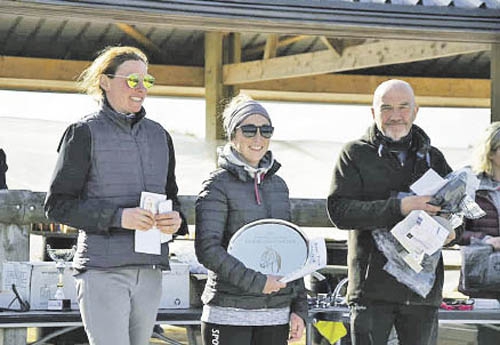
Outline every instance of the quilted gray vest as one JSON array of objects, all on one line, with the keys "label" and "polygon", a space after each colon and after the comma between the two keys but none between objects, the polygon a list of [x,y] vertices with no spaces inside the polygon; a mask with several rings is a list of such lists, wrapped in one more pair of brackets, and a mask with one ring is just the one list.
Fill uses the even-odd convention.
[{"label": "quilted gray vest", "polygon": [[[164,194],[167,181],[169,158],[168,142],[165,130],[158,123],[142,117],[132,128],[130,121],[123,116],[104,106],[100,112],[91,115],[82,120],[89,126],[91,135],[91,165],[86,185],[82,197],[88,199],[97,199],[109,202],[121,208],[135,207],[139,206],[141,192],[145,191]],[[134,231],[117,228],[112,228],[106,233],[81,230],[78,237],[78,248],[74,263],[76,269],[118,267],[144,265],[158,265],[163,268],[169,268],[168,261],[168,244],[162,244],[162,255],[153,255],[134,252]]]}]

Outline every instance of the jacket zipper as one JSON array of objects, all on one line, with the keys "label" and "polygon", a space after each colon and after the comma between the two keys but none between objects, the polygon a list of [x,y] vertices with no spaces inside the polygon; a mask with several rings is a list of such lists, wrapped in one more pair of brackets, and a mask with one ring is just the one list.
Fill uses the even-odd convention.
[{"label": "jacket zipper", "polygon": [[256,201],[259,206],[260,204],[261,206],[262,202],[259,190],[259,186],[261,183],[264,176],[264,174],[262,174],[256,173],[254,179],[254,189]]}]

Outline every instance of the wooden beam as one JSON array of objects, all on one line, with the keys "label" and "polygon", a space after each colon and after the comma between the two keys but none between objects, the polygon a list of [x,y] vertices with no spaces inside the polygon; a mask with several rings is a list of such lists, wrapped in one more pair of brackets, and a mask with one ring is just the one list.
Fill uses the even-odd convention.
[{"label": "wooden beam", "polygon": [[500,44],[492,44],[490,57],[491,71],[490,77],[491,81],[491,122],[500,121]]},{"label": "wooden beam", "polygon": [[162,53],[161,49],[155,44],[147,37],[129,24],[121,23],[115,23],[116,26],[121,30],[138,42],[144,46],[157,53],[161,55]]},{"label": "wooden beam", "polygon": [[[44,216],[43,204],[46,194],[45,192],[35,192],[24,190],[20,191],[16,190],[7,190],[0,193],[0,225],[14,224],[19,226],[34,223],[40,223],[47,224],[52,223]],[[330,227],[332,226],[328,219],[326,212],[324,199],[311,199],[291,198],[291,206],[292,218],[295,223],[300,226],[319,227]],[[179,200],[181,204],[181,211],[186,217],[187,223],[191,225],[195,223],[195,207],[196,195],[179,195]],[[9,253],[15,252],[19,255],[28,255],[28,251],[25,247],[22,251],[14,246],[9,248]],[[27,234],[18,233],[18,236],[27,236]],[[28,260],[26,259],[14,258],[14,260]]]},{"label": "wooden beam", "polygon": [[[273,91],[268,91],[242,88],[241,91],[249,95],[258,100],[276,101],[297,102],[330,103],[337,104],[361,104],[370,105],[372,102],[372,95],[366,94],[342,94],[293,92]],[[463,97],[459,98],[435,97],[422,97],[416,96],[417,103],[421,106],[444,107],[448,107],[489,108],[490,104],[489,98],[483,99]]]},{"label": "wooden beam", "polygon": [[[76,80],[81,72],[92,62],[88,61],[80,61],[53,59],[0,56],[0,78],[6,80],[14,84],[15,79],[19,79],[19,85],[23,85],[22,80],[45,80],[50,87],[59,87],[64,89],[69,86],[68,82]],[[188,87],[204,87],[204,72],[202,67],[171,66],[155,65],[149,65],[149,72],[156,77],[157,85],[162,85]],[[36,89],[40,90],[39,86],[33,85]],[[56,81],[61,81],[64,83],[53,83]]]},{"label": "wooden beam", "polygon": [[342,40],[336,40],[330,39],[325,36],[320,36],[320,39],[327,49],[335,53],[339,57],[342,55],[343,47],[341,44]]},{"label": "wooden beam", "polygon": [[230,85],[239,84],[259,81],[307,76],[361,69],[394,64],[412,62],[470,53],[490,49],[490,44],[471,44],[440,42],[406,41],[382,41],[358,46],[346,47],[341,57],[329,50],[282,57],[266,60],[260,60],[224,66],[224,85]]},{"label": "wooden beam", "polygon": [[489,99],[490,86],[489,80],[485,79],[443,78],[406,77],[390,76],[374,76],[354,75],[329,74],[323,75],[269,81],[254,83],[240,84],[241,88],[247,89],[276,91],[280,90],[292,92],[322,93],[339,94],[367,95],[371,96],[379,84],[384,81],[390,79],[403,79],[409,82],[414,89],[417,96],[426,97],[459,98],[468,98]]},{"label": "wooden beam", "polygon": [[205,140],[214,144],[216,140],[224,138],[224,133],[220,119],[223,109],[222,101],[224,97],[222,78],[223,52],[223,42],[224,34],[220,32],[207,32],[205,35],[205,83],[206,113]]},{"label": "wooden beam", "polygon": [[277,54],[278,35],[274,34],[268,34],[264,51],[263,59],[266,59],[275,58]]},{"label": "wooden beam", "polygon": [[[241,33],[230,33],[225,35],[223,43],[223,63],[237,63],[241,62],[242,49],[241,48]],[[228,85],[223,87],[223,105],[227,104],[232,98],[238,94],[240,90],[238,85]],[[219,117],[220,124],[219,124],[222,128],[222,121]]]},{"label": "wooden beam", "polygon": [[[285,38],[279,38],[277,44],[277,48],[283,47],[303,40],[308,38],[311,36],[303,35],[296,35],[298,36],[293,36]],[[260,53],[264,50],[267,43],[267,40],[266,43],[255,46],[245,49],[245,54],[250,56],[256,54]]]},{"label": "wooden beam", "polygon": [[[77,83],[72,81],[61,81],[55,80],[33,79],[5,78],[0,78],[0,89],[47,92],[78,93]],[[204,87],[176,86],[171,86],[155,85],[155,87],[148,91],[148,94],[152,96],[168,96],[191,97],[204,97],[205,93]]]},{"label": "wooden beam", "polygon": [[[265,100],[369,104],[374,90],[379,83],[389,78],[388,76],[373,76],[327,74],[315,76],[266,81],[239,85],[245,92],[258,99]],[[79,74],[90,62],[82,61],[10,57],[0,57],[0,89],[60,92],[77,92],[75,80]],[[428,78],[414,78],[400,77],[411,83],[415,89],[420,104],[431,106],[459,106],[490,107],[490,98],[494,93],[491,88],[495,83],[488,80],[476,79]],[[203,68],[195,67],[150,65],[149,70],[157,79],[157,85],[149,91],[149,95],[158,96],[205,97]],[[235,33],[233,39],[226,38],[225,61],[239,61],[239,35]],[[492,77],[499,74],[493,70],[496,65],[492,65]],[[500,59],[491,59],[498,62]],[[222,97],[231,97],[227,94]],[[236,48],[230,48],[232,44]],[[500,70],[497,65],[496,70]]]}]

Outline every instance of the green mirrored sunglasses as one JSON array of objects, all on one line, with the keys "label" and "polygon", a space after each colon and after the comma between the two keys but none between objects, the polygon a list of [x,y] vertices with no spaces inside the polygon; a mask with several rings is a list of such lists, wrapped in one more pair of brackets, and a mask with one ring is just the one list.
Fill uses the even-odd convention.
[{"label": "green mirrored sunglasses", "polygon": [[[128,75],[107,74],[105,75],[112,78],[116,77],[118,78],[122,78],[126,79],[126,82],[129,88],[133,89],[136,88],[141,80],[141,75],[137,73],[133,73]],[[142,82],[145,88],[149,89],[150,88],[154,86],[155,82],[155,78],[152,76],[148,74],[147,74],[142,77]]]}]

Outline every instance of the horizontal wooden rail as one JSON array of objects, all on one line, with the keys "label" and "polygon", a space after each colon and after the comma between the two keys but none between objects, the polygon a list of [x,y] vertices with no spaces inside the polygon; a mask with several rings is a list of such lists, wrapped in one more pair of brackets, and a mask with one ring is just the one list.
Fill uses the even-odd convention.
[{"label": "horizontal wooden rail", "polygon": [[[43,205],[46,194],[45,192],[34,192],[26,190],[0,190],[0,223],[24,225],[34,223],[42,223],[46,224],[51,222],[44,216]],[[331,227],[326,211],[325,199],[305,199],[291,198],[292,221],[299,226],[308,227]],[[196,196],[190,195],[179,195],[182,211],[186,217],[189,224],[195,224],[195,204]]]}]

